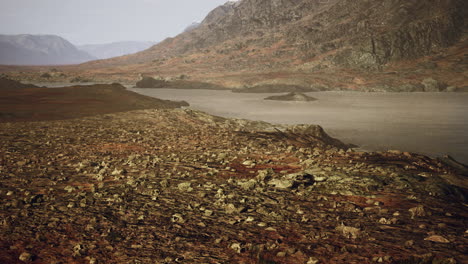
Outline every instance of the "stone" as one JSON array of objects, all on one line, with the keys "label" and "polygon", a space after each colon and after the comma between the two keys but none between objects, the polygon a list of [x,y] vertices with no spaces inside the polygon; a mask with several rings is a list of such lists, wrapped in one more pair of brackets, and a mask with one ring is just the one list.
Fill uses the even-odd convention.
[{"label": "stone", "polygon": [[423,240],[430,241],[440,243],[450,243],[450,241],[444,237],[439,235],[432,235],[427,237]]},{"label": "stone", "polygon": [[448,86],[446,89],[447,92],[456,92],[458,88],[455,86]]},{"label": "stone", "polygon": [[178,223],[182,224],[186,222],[185,221],[183,217],[180,213],[175,213],[177,214],[172,215],[171,220],[171,222],[176,223]]},{"label": "stone", "polygon": [[245,250],[244,246],[240,243],[232,243],[230,246],[230,248],[234,250],[234,251],[238,253],[242,253],[246,251]]},{"label": "stone", "polygon": [[124,172],[124,170],[115,168],[113,172],[112,171],[111,175],[116,176],[122,175]]},{"label": "stone", "polygon": [[204,213],[205,216],[209,216],[208,217],[213,215],[213,211],[211,210],[205,210]]},{"label": "stone", "polygon": [[274,171],[272,169],[268,169],[266,170],[262,170],[258,171],[256,178],[258,182],[263,183],[270,180],[272,175],[274,174]]},{"label": "stone", "polygon": [[424,91],[427,92],[439,92],[446,88],[445,87],[445,86],[438,81],[432,78],[425,78],[421,83],[424,87]]},{"label": "stone", "polygon": [[255,189],[257,182],[255,179],[251,179],[247,181],[240,181],[237,183],[242,189],[247,190],[251,190]]},{"label": "stone", "polygon": [[312,185],[314,181],[313,176],[309,174],[306,172],[302,172],[300,173],[289,174],[279,178],[275,178],[269,181],[268,184],[276,188],[281,189],[289,189],[298,187],[299,185],[308,186]]},{"label": "stone", "polygon": [[234,204],[230,203],[230,204],[225,205],[225,212],[228,214],[232,214],[238,212],[238,211]]},{"label": "stone", "polygon": [[358,238],[361,232],[362,231],[358,228],[347,226],[346,227],[343,223],[334,229],[338,230],[337,231],[341,232],[343,236],[347,238],[352,238],[354,239]]},{"label": "stone", "polygon": [[178,184],[178,189],[181,191],[189,192],[193,191],[193,187],[192,189],[191,184],[190,182],[186,182]]},{"label": "stone", "polygon": [[273,179],[268,182],[268,185],[270,185],[276,188],[281,189],[289,189],[293,187],[294,183],[295,182],[291,179]]},{"label": "stone", "polygon": [[411,218],[414,219],[416,217],[422,217],[426,216],[426,212],[424,208],[424,206],[420,205],[420,206],[412,208],[409,209],[410,215],[411,213]]},{"label": "stone", "polygon": [[414,244],[415,243],[414,240],[410,240],[406,241],[404,245],[407,247],[412,247]]},{"label": "stone", "polygon": [[275,96],[271,96],[267,97],[263,100],[267,100],[286,101],[292,101],[303,102],[316,101],[317,99],[313,97],[307,95],[303,93],[293,92],[283,95]]},{"label": "stone", "polygon": [[250,161],[251,160],[247,160],[243,162],[242,165],[246,166],[250,166],[254,165],[254,162]]},{"label": "stone", "polygon": [[323,175],[314,175],[314,181],[317,182],[325,182],[328,178],[327,176]]},{"label": "stone", "polygon": [[19,259],[20,260],[24,262],[32,262],[34,258],[34,254],[33,256],[32,254],[28,252],[24,252],[20,254]]}]

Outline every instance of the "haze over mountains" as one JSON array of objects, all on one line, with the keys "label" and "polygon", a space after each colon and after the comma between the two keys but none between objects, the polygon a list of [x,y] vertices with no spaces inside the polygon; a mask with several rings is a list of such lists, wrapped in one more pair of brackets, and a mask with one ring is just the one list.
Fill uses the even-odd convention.
[{"label": "haze over mountains", "polygon": [[30,35],[24,34],[22,35],[0,35],[0,64],[11,65],[50,65],[75,64],[84,62],[96,59],[96,58],[85,52],[80,50],[67,40],[61,37],[53,35]]},{"label": "haze over mountains", "polygon": [[134,53],[142,51],[151,47],[157,43],[148,41],[144,42],[140,41],[124,41],[122,42],[118,42],[102,44],[77,45],[77,47],[82,50],[86,52],[99,59],[105,59]]},{"label": "haze over mountains", "polygon": [[59,36],[53,35],[35,35],[24,34],[20,35],[0,35],[0,64],[9,65],[54,65],[77,64],[98,59],[105,59],[135,53],[146,49],[156,44],[155,42],[129,41],[102,44],[82,45],[76,46],[67,40]]}]

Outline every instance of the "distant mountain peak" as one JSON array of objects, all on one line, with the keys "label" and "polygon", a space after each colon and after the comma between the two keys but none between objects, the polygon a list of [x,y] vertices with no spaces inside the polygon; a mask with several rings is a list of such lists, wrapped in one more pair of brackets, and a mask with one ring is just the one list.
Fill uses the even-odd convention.
[{"label": "distant mountain peak", "polygon": [[21,65],[48,65],[71,64],[81,63],[95,59],[96,58],[85,52],[78,49],[71,43],[62,37],[55,35],[42,35],[20,34],[18,35],[0,35],[0,64]]}]

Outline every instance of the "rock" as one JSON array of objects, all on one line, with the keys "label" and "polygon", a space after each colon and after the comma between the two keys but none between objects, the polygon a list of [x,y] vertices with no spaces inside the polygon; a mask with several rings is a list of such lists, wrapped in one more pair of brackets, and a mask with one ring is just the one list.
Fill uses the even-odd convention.
[{"label": "rock", "polygon": [[404,243],[405,247],[412,247],[414,244],[414,240],[409,240]]},{"label": "rock", "polygon": [[232,214],[238,212],[238,211],[234,204],[230,203],[231,204],[227,204],[225,207],[225,210],[226,214]]},{"label": "rock", "polygon": [[280,178],[275,178],[269,181],[268,184],[276,188],[281,189],[287,189],[296,188],[301,185],[302,185],[306,187],[312,185],[314,181],[313,176],[306,172],[300,172],[302,173],[298,173],[286,175]]},{"label": "rock", "polygon": [[268,182],[268,185],[270,185],[276,188],[281,189],[289,189],[293,187],[295,182],[294,181],[293,179],[288,179],[284,178],[282,179],[273,179]]},{"label": "rock", "polygon": [[254,162],[249,160],[247,160],[243,162],[242,165],[246,166],[250,166],[254,165]]},{"label": "rock", "polygon": [[191,183],[189,182],[186,182],[178,184],[178,189],[181,191],[190,192],[194,189],[191,187]]},{"label": "rock", "polygon": [[252,190],[256,187],[257,183],[258,182],[254,179],[251,179],[247,181],[240,181],[237,183],[242,189],[247,190]]},{"label": "rock", "polygon": [[456,92],[458,88],[455,86],[448,86],[446,89],[447,92]]},{"label": "rock", "polygon": [[270,180],[272,175],[274,174],[274,171],[272,169],[268,169],[266,170],[262,170],[258,171],[256,178],[258,182],[263,183]]},{"label": "rock", "polygon": [[175,223],[179,223],[181,224],[185,223],[185,221],[181,214],[177,213],[173,215],[172,214],[171,221],[171,222]]},{"label": "rock", "polygon": [[20,254],[19,259],[20,260],[24,262],[32,262],[34,258],[34,254],[33,256],[32,254],[27,252],[24,252]]},{"label": "rock", "polygon": [[357,228],[348,226],[345,226],[343,223],[334,229],[338,230],[337,231],[341,232],[343,236],[347,238],[351,238],[355,239],[358,238],[361,232],[361,230]]},{"label": "rock", "polygon": [[318,259],[314,257],[310,257],[307,263],[305,264],[318,264],[319,262],[319,260]]},{"label": "rock", "polygon": [[124,170],[119,169],[115,168],[113,172],[110,174],[114,176],[122,175],[124,172]]},{"label": "rock", "polygon": [[244,248],[243,244],[239,243],[232,243],[230,246],[230,248],[234,250],[234,251],[238,253],[242,253],[245,252],[245,248]]},{"label": "rock", "polygon": [[213,211],[211,210],[205,210],[204,215],[210,217],[208,216],[212,216],[213,215]]},{"label": "rock", "polygon": [[420,205],[420,206],[408,209],[411,214],[411,218],[414,219],[416,217],[422,217],[426,216],[426,212],[424,208],[424,206]]},{"label": "rock", "polygon": [[264,100],[268,100],[285,101],[301,101],[305,102],[312,101],[316,101],[317,99],[315,98],[302,93],[292,92],[285,95],[275,96],[266,97]]},{"label": "rock", "polygon": [[421,83],[424,87],[424,91],[427,92],[439,92],[445,89],[446,87],[446,85],[441,83],[438,81],[432,78],[425,78]]},{"label": "rock", "polygon": [[327,180],[328,178],[327,176],[323,175],[314,175],[313,178],[315,182],[323,182]]},{"label": "rock", "polygon": [[432,235],[430,236],[425,238],[424,240],[429,241],[440,243],[449,243],[451,242],[447,239],[439,235]]},{"label": "rock", "polygon": [[98,263],[96,259],[97,258],[89,257],[89,256],[85,258],[88,262],[88,264],[97,264]]},{"label": "rock", "polygon": [[85,248],[84,246],[80,244],[76,244],[73,248],[73,256],[78,257],[76,256],[80,256],[85,253]]}]

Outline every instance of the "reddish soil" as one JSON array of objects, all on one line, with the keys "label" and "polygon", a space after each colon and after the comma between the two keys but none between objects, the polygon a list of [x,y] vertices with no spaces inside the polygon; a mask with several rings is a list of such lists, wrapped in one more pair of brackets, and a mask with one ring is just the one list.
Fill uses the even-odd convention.
[{"label": "reddish soil", "polygon": [[17,85],[17,87],[2,79],[0,85],[2,92],[0,95],[0,122],[34,121],[47,120],[56,120],[83,117],[92,115],[128,111],[132,110],[153,108],[166,109],[177,108],[187,104],[158,99],[141,95],[128,91],[122,86],[118,84],[104,85],[77,86],[61,88],[40,88],[29,85]]}]

